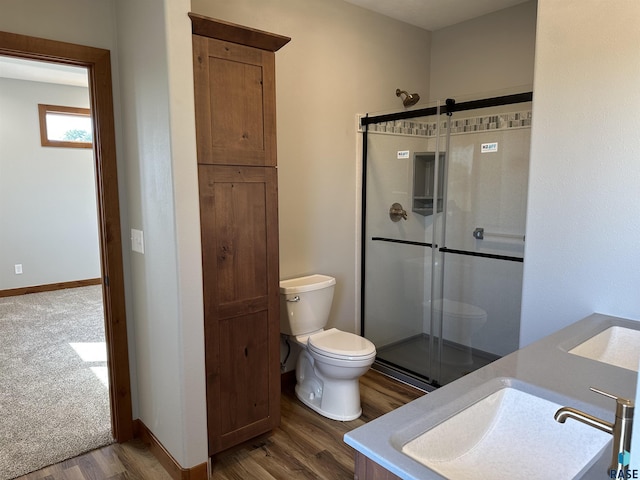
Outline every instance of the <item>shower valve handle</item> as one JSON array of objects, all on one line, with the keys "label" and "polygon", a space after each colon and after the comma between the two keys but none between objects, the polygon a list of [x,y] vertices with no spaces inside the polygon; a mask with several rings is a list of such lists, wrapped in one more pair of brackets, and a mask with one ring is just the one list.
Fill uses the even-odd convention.
[{"label": "shower valve handle", "polygon": [[389,210],[389,217],[393,222],[397,222],[401,219],[407,220],[407,213],[404,209],[401,204],[397,203],[393,203]]}]

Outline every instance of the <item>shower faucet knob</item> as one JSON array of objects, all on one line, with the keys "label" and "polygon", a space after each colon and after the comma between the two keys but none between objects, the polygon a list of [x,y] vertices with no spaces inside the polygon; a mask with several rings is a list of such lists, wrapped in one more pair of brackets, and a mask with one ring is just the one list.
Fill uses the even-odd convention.
[{"label": "shower faucet knob", "polygon": [[393,203],[389,210],[389,217],[393,222],[397,222],[401,219],[407,220],[407,213],[404,209],[401,204],[397,203]]}]

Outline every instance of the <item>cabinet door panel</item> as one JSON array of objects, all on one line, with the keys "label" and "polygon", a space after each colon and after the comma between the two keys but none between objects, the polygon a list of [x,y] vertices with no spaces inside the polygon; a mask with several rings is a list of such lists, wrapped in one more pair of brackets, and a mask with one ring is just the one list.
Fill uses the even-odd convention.
[{"label": "cabinet door panel", "polygon": [[242,152],[256,152],[259,156],[264,150],[264,140],[262,120],[263,114],[262,67],[220,58],[209,57],[209,70],[216,72],[214,81],[210,82],[211,140],[213,150],[219,152],[233,152],[234,156],[238,156]]},{"label": "cabinet door panel", "polygon": [[219,40],[193,35],[194,55],[194,77],[198,163],[205,164],[276,166],[275,100],[275,58],[274,53]]},{"label": "cabinet door panel", "polygon": [[262,167],[199,165],[199,174],[205,320],[207,392],[210,455],[274,428],[279,422],[280,373],[279,368],[279,324],[277,190],[277,173],[275,168]]},{"label": "cabinet door panel", "polygon": [[268,339],[269,335],[269,326],[266,312],[261,312],[256,314],[222,320],[220,324],[220,364],[227,367],[220,370],[220,409],[229,413],[221,417],[221,433],[224,435],[269,417],[269,370],[267,361],[269,353]]},{"label": "cabinet door panel", "polygon": [[217,287],[218,302],[220,306],[233,302],[264,296],[267,292],[266,275],[267,268],[265,203],[266,199],[265,183],[246,183],[230,182],[217,184],[214,190],[214,202],[219,229],[215,241],[216,259],[219,283]]},{"label": "cabinet door panel", "polygon": [[[203,266],[207,268],[205,282],[218,314],[229,316],[247,312],[242,305],[254,305],[249,309],[263,308],[272,285],[268,282],[273,280],[272,269],[278,267],[273,258],[277,259],[277,209],[276,170],[271,168],[200,166],[201,221],[203,242]],[[209,283],[206,279],[215,275],[215,281]],[[235,313],[234,308],[240,309]]]}]

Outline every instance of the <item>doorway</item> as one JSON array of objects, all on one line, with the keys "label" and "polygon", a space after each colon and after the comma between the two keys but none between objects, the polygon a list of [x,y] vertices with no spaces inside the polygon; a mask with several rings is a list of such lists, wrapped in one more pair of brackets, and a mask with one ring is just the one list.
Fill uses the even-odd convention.
[{"label": "doorway", "polygon": [[117,174],[110,54],[108,50],[31,37],[0,31],[0,55],[82,67],[86,68],[89,80],[90,109],[93,119],[94,165],[95,170],[100,261],[102,276],[102,293],[109,379],[109,395],[113,438],[118,442],[126,442],[133,437],[132,409],[124,292],[124,283]]}]

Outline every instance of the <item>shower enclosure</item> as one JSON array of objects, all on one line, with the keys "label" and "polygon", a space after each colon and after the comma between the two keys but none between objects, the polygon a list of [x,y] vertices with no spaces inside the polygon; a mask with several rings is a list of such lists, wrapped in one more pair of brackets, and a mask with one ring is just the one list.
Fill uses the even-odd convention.
[{"label": "shower enclosure", "polygon": [[362,290],[362,333],[375,344],[378,352],[375,368],[427,389],[444,385],[518,348],[529,155],[532,93],[531,92],[479,100],[438,102],[427,108],[362,118],[363,149]]}]

